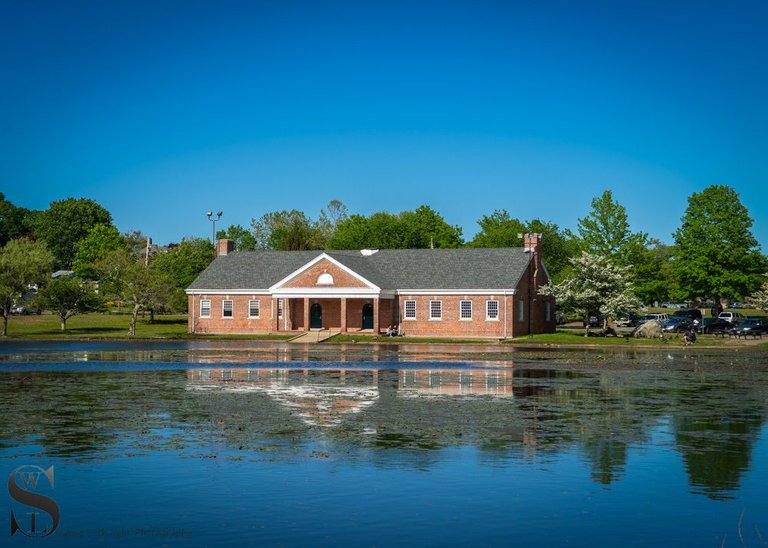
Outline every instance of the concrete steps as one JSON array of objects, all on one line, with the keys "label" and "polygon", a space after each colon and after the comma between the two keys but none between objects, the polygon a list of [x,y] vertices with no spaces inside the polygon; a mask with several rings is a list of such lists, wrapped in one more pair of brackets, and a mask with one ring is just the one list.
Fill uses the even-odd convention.
[{"label": "concrete steps", "polygon": [[305,343],[314,344],[322,342],[339,333],[340,331],[323,329],[324,330],[313,330],[289,340],[290,343]]}]

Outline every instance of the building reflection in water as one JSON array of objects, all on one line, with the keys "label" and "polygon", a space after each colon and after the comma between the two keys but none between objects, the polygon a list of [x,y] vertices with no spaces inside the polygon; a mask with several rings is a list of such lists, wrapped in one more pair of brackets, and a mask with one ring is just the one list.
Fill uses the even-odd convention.
[{"label": "building reflection in water", "polygon": [[346,415],[360,412],[378,399],[378,370],[349,370],[275,369],[198,369],[187,371],[188,388],[195,390],[223,390],[236,392],[255,391],[264,393],[310,425],[330,427],[338,425]]},{"label": "building reflection in water", "polygon": [[424,369],[426,370],[400,370],[398,389],[404,394],[416,396],[427,395],[435,396],[476,395],[513,396],[513,370],[458,370],[454,369],[440,370]]},{"label": "building reflection in water", "polygon": [[[376,402],[380,394],[380,371],[376,369],[282,369],[278,368],[236,369],[191,369],[187,371],[188,390],[223,390],[231,392],[255,391],[264,393],[310,425],[329,427],[339,425],[346,415],[359,413]],[[398,371],[397,393],[404,397],[482,395],[513,397],[513,370],[499,370],[414,369]]]}]

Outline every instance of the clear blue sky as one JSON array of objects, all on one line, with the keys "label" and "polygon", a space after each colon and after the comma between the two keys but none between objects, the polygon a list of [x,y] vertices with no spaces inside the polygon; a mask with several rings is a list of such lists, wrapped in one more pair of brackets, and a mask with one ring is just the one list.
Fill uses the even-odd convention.
[{"label": "clear blue sky", "polygon": [[488,2],[308,1],[304,2],[0,0],[0,189],[15,205],[44,210],[51,201],[71,196],[93,198],[111,211],[119,230],[140,229],[161,244],[211,233],[205,210],[223,210],[222,224],[248,224],[268,211],[297,208],[313,216],[331,199],[340,199],[354,213],[396,212],[428,203],[471,239],[480,217],[500,207],[523,219],[538,217],[571,228],[589,211],[591,199],[608,188],[627,209],[632,227],[670,243],[690,195],[713,183],[734,186],[755,221],[753,232],[768,252],[768,1]]}]

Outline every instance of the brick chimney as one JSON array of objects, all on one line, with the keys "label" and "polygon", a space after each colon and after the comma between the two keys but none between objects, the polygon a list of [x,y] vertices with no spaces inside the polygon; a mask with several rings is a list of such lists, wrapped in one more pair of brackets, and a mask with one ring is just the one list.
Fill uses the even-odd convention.
[{"label": "brick chimney", "polygon": [[217,241],[217,256],[225,256],[234,251],[234,241],[227,239],[222,239]]},{"label": "brick chimney", "polygon": [[527,233],[523,235],[524,247],[527,252],[531,252],[538,253],[538,249],[541,243],[542,235],[541,233]]},{"label": "brick chimney", "polygon": [[531,259],[530,264],[532,269],[531,276],[533,287],[538,287],[540,281],[539,276],[541,269],[541,256],[540,249],[542,234],[540,233],[527,233],[523,235],[524,251],[531,254]]}]

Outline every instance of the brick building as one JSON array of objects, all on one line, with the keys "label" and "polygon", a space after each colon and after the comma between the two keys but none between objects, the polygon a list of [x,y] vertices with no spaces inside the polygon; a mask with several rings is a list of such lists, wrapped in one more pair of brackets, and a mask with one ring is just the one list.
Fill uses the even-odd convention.
[{"label": "brick building", "polygon": [[317,329],[345,332],[382,333],[390,326],[397,326],[405,336],[504,338],[555,331],[555,306],[552,298],[537,294],[537,288],[550,282],[539,252],[541,234],[525,234],[523,248],[493,248],[332,251],[265,251],[235,252],[229,240],[218,241],[218,256],[187,290],[189,301],[189,332],[194,333],[231,334],[290,332],[299,333]]}]

